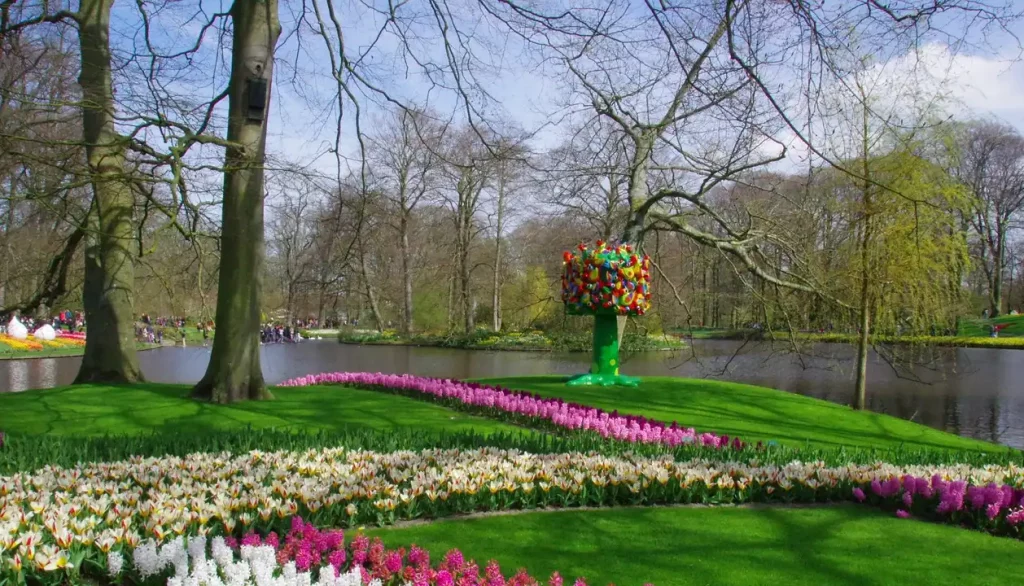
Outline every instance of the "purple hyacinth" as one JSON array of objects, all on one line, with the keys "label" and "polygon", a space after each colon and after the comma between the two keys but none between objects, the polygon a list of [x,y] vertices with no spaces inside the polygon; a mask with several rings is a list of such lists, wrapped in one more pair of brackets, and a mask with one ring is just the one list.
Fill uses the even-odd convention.
[{"label": "purple hyacinth", "polygon": [[699,434],[692,428],[686,428],[638,415],[624,415],[558,399],[544,398],[538,394],[452,380],[376,373],[349,373],[337,372],[303,376],[283,382],[281,386],[306,386],[320,384],[346,384],[412,391],[440,399],[451,399],[467,405],[499,410],[511,414],[544,420],[564,429],[593,431],[604,437],[635,443],[661,444],[671,446],[694,443],[719,449],[726,448],[743,449],[743,441],[707,432]]}]

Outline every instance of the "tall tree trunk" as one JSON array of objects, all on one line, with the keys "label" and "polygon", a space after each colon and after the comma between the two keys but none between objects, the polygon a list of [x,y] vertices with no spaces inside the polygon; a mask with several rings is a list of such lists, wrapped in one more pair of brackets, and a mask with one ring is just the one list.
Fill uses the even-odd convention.
[{"label": "tall tree trunk", "polygon": [[[193,396],[220,403],[251,399],[271,398],[262,375],[259,351],[259,334],[265,248],[264,221],[264,165],[267,121],[269,111],[274,50],[280,31],[277,0],[236,0],[231,9],[233,27],[232,66],[229,101],[228,140],[234,145],[226,149],[224,188],[222,240],[216,319],[218,329],[206,374],[193,390]],[[250,77],[266,79],[262,116],[253,116],[250,107]]]},{"label": "tall tree trunk", "polygon": [[[475,328],[475,324],[472,305],[470,256],[467,243],[463,248],[460,255],[459,274],[464,332],[468,334],[472,332]],[[468,242],[468,238],[464,241]]]},{"label": "tall tree trunk", "polygon": [[500,331],[502,326],[501,293],[501,273],[502,235],[504,227],[505,185],[506,177],[500,176],[498,185],[496,231],[494,258],[492,309],[492,327],[495,332]]},{"label": "tall tree trunk", "polygon": [[492,310],[492,329],[496,332],[500,331],[502,326],[501,295],[501,280],[500,276],[501,266],[501,239],[500,236],[496,238],[495,247],[495,255],[493,281]]},{"label": "tall tree trunk", "polygon": [[403,334],[412,334],[414,327],[414,310],[411,254],[409,238],[409,212],[403,210],[400,222],[400,240],[402,264],[403,294]]},{"label": "tall tree trunk", "polygon": [[134,262],[130,248],[133,237],[132,217],[134,200],[125,170],[125,141],[115,130],[109,35],[112,0],[81,0],[79,13],[81,68],[83,135],[93,192],[93,200],[89,220],[90,230],[86,254],[83,300],[88,330],[83,359],[75,382],[135,382],[143,379],[137,360],[133,308]]},{"label": "tall tree trunk", "polygon": [[1002,303],[1003,269],[1006,264],[1005,242],[1006,240],[1005,232],[1000,225],[1000,234],[996,249],[994,252],[994,269],[992,274],[991,293],[990,297],[991,301],[991,313],[990,317],[996,317],[1000,315],[1002,311]]},{"label": "tall tree trunk", "polygon": [[456,283],[456,278],[454,272],[453,273],[448,280],[447,314],[447,329],[449,332],[454,331],[455,323],[455,305]]},{"label": "tall tree trunk", "polygon": [[862,410],[866,408],[866,388],[867,368],[869,353],[869,332],[871,323],[869,293],[866,279],[863,279],[861,292],[858,347],[855,386],[855,397],[852,405],[855,409]]},{"label": "tall tree trunk", "polygon": [[862,172],[864,179],[862,190],[862,202],[864,218],[860,243],[861,263],[861,280],[858,349],[854,397],[852,407],[861,411],[866,408],[866,386],[870,328],[871,324],[870,272],[870,248],[872,240],[872,219],[871,180],[869,158],[869,145],[868,136],[869,128],[868,109],[866,104],[862,104]]},{"label": "tall tree trunk", "polygon": [[365,287],[366,292],[373,318],[375,322],[377,330],[382,332],[384,328],[384,323],[381,314],[375,290],[373,286],[373,279],[369,269],[362,243],[360,241],[360,268]]}]

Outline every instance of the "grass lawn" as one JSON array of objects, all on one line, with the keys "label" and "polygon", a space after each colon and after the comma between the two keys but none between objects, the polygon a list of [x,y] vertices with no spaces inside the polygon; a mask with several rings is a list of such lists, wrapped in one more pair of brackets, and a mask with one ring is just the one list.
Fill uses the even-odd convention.
[{"label": "grass lawn", "polygon": [[982,441],[956,436],[915,423],[881,414],[856,411],[838,404],[763,387],[718,381],[657,377],[645,377],[639,387],[632,389],[616,387],[571,387],[564,384],[564,376],[487,379],[481,382],[534,392],[612,411],[616,409],[625,414],[637,414],[694,427],[699,430],[741,437],[745,441],[770,440],[796,445],[808,442],[830,446],[890,447],[902,444],[913,447],[1003,451],[1007,448]]},{"label": "grass lawn", "polygon": [[1024,315],[1011,316],[1007,315],[991,319],[986,319],[966,320],[962,321],[959,329],[958,334],[962,336],[990,336],[990,326],[993,324],[1004,324],[1007,326],[999,332],[999,337],[1009,337],[1024,336]]},{"label": "grass lawn", "polygon": [[413,428],[429,431],[460,431],[472,429],[484,433],[496,431],[521,431],[521,429],[491,420],[467,415],[424,402],[383,393],[339,387],[274,388],[274,401],[248,402],[227,406],[198,402],[188,398],[189,386],[145,383],[129,386],[92,385],[0,394],[0,429],[8,433],[74,435],[133,434],[155,432],[182,433],[233,429],[247,426],[266,427],[377,429]]},{"label": "grass lawn", "polygon": [[559,571],[567,581],[583,575],[591,586],[603,586],[611,582],[624,586],[639,586],[649,581],[657,586],[724,584],[760,585],[825,584],[970,584],[987,585],[1020,583],[1020,565],[1014,561],[1024,559],[1024,542],[941,525],[899,519],[867,507],[846,505],[823,508],[661,508],[547,512],[441,521],[431,524],[369,531],[393,546],[416,544],[429,549],[434,560],[455,546],[480,563],[495,558],[508,573],[523,566],[544,583],[552,571]]}]

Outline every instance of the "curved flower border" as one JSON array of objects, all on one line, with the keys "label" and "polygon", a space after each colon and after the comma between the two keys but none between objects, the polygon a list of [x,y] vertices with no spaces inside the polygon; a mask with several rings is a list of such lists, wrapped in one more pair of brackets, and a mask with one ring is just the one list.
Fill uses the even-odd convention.
[{"label": "curved flower border", "polygon": [[352,385],[366,388],[410,392],[416,395],[437,400],[454,400],[463,405],[486,409],[493,409],[509,414],[545,422],[566,430],[583,430],[596,432],[604,437],[634,443],[662,444],[673,447],[689,443],[695,443],[716,448],[742,448],[744,443],[735,437],[731,444],[729,437],[682,427],[674,422],[670,424],[641,416],[609,413],[601,409],[521,391],[517,391],[475,383],[470,383],[447,379],[437,379],[408,375],[356,372],[334,372],[308,375],[283,381],[279,386],[292,387],[319,385]]},{"label": "curved flower border", "polygon": [[297,514],[322,527],[348,527],[369,524],[386,525],[401,519],[426,519],[480,511],[595,506],[679,504],[796,503],[859,501],[893,511],[900,517],[916,516],[1017,538],[1024,538],[1024,469],[1016,466],[895,466],[883,463],[829,467],[817,462],[773,466],[699,460],[676,462],[669,458],[616,457],[579,453],[537,455],[498,449],[405,451],[382,453],[333,448],[300,452],[252,452],[246,455],[196,454],[186,457],[143,458],[65,468],[48,467],[33,473],[0,478],[0,576],[29,572],[36,576],[73,577],[80,567],[109,571],[106,559],[111,551],[130,553],[148,538],[162,544],[181,536],[242,536],[251,531],[265,534],[284,527]]}]

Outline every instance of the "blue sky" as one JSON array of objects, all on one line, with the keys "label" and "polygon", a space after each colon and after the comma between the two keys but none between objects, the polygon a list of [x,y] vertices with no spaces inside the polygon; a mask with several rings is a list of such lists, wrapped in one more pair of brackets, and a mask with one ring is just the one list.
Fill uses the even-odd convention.
[{"label": "blue sky", "polygon": [[[297,27],[298,2],[281,2],[281,18],[284,29],[278,51],[268,137],[269,154],[333,175],[336,163],[332,150],[338,123],[334,80],[330,78],[329,55],[322,41],[307,27]],[[473,0],[454,0],[450,5],[465,9],[458,15],[464,31],[473,32],[478,80],[490,96],[485,105],[488,116],[509,120],[528,131],[538,132],[532,144],[537,152],[556,146],[564,129],[557,124],[562,73],[553,65],[542,66],[523,50],[517,39],[473,13]],[[1007,36],[993,36],[958,54],[941,45],[926,46],[924,60],[934,72],[935,90],[947,93],[946,108],[955,118],[993,116],[1024,129],[1024,65],[1020,60],[1019,47]],[[349,55],[367,53],[365,71],[380,85],[406,103],[430,106],[443,115],[459,120],[464,117],[452,92],[432,89],[420,70],[404,67],[412,60],[399,54],[396,39],[389,34],[377,35],[385,18],[357,0],[336,1]],[[180,47],[193,43],[208,15],[228,10],[228,0],[174,3],[154,16],[152,40],[163,47]],[[227,70],[218,46],[218,29],[210,30],[192,68],[181,71],[187,78],[168,86],[201,102],[218,93],[225,83]],[[114,43],[124,51],[141,43],[138,15],[133,3],[118,2]],[[440,60],[444,57],[436,38],[436,28],[427,13],[418,14],[411,31],[424,33],[414,50],[416,58]],[[351,170],[358,167],[358,146],[352,104],[346,100],[346,113],[341,122],[341,149],[343,166]],[[380,114],[379,97],[357,87],[364,131],[371,131]],[[899,77],[906,64],[896,60],[886,65],[886,75]],[[777,139],[792,143],[792,137],[782,133]],[[792,145],[795,158],[801,155],[799,145]]]}]

